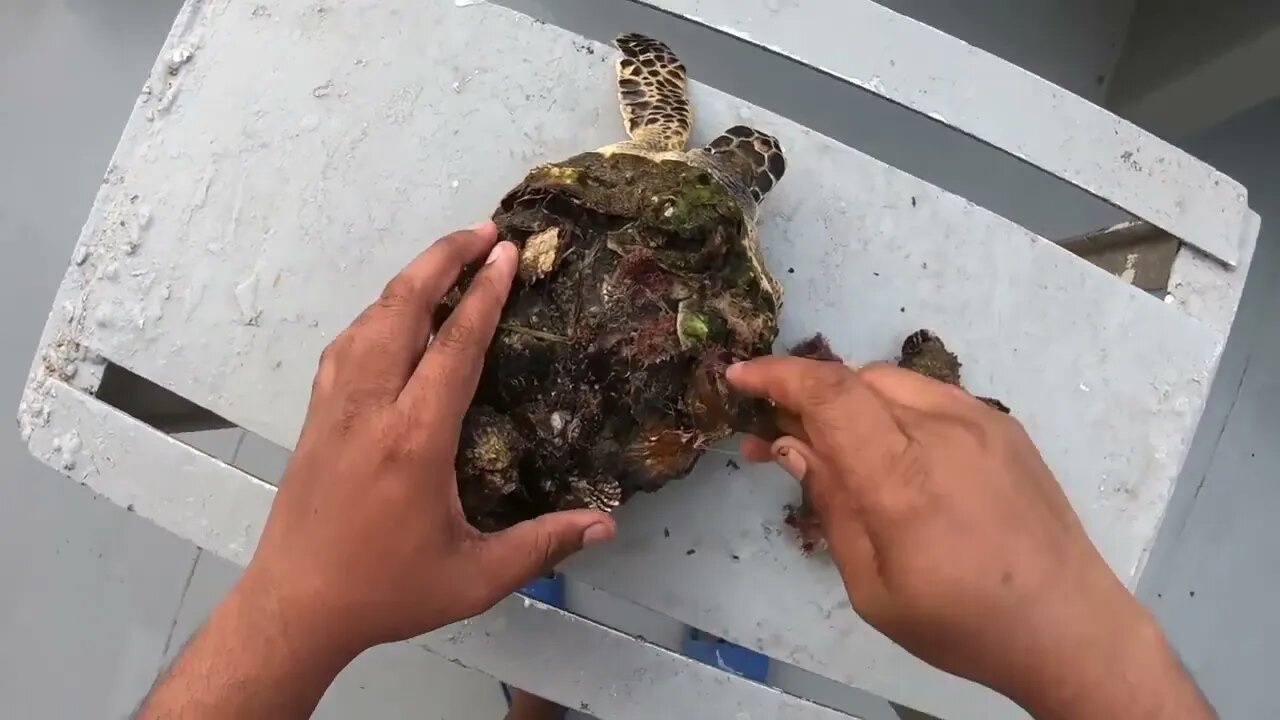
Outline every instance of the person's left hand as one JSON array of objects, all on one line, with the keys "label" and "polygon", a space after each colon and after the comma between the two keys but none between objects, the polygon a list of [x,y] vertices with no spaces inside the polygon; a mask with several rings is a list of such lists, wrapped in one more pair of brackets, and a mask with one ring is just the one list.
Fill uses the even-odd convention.
[{"label": "person's left hand", "polygon": [[[482,534],[467,523],[458,497],[454,467],[462,419],[475,392],[483,362],[516,270],[517,252],[509,242],[495,245],[496,229],[490,222],[440,239],[387,284],[380,298],[330,344],[321,357],[303,430],[281,485],[255,555],[236,591],[261,604],[294,634],[322,634],[327,645],[352,656],[373,645],[409,638],[479,613],[584,546],[612,538],[616,526],[606,513],[578,510],[546,515],[495,534]],[[462,300],[431,340],[433,311],[465,266],[485,256],[489,257]]]}]

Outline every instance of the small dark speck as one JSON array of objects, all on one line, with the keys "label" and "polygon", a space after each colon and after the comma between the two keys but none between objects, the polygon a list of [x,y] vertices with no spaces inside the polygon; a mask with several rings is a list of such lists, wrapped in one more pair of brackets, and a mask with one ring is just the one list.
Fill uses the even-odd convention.
[{"label": "small dark speck", "polygon": [[126,510],[129,512],[135,512],[135,506],[132,502],[126,506]]},{"label": "small dark speck", "polygon": [[686,551],[686,556],[691,556],[695,554],[696,550],[692,548],[691,548]]},{"label": "small dark speck", "polygon": [[1256,453],[1250,453],[1250,457],[1253,458],[1257,457],[1256,456]]},{"label": "small dark speck", "polygon": [[731,469],[736,470],[740,469],[740,465],[733,459],[726,460],[726,467]]},{"label": "small dark speck", "polygon": [[736,562],[740,562],[740,557],[736,554],[731,554],[731,557],[732,561]]},{"label": "small dark speck", "polygon": [[1190,591],[1189,593],[1189,597],[1195,597],[1195,591]]},{"label": "small dark speck", "polygon": [[905,307],[900,307],[900,311],[901,313],[905,313],[906,310]]},{"label": "small dark speck", "polygon": [[1164,597],[1163,596],[1162,593],[1157,593],[1157,597],[1160,598]]},{"label": "small dark speck", "polygon": [[923,269],[927,270],[928,268],[928,263],[926,262],[922,262],[921,265],[921,269]]},{"label": "small dark speck", "polygon": [[793,274],[796,272],[795,271],[794,267],[789,267],[787,271],[789,274]]},{"label": "small dark speck", "polygon": [[879,272],[873,272],[873,276],[877,277],[881,276]]},{"label": "small dark speck", "polygon": [[1101,86],[1105,84],[1106,78],[1106,74],[1099,74],[1096,78],[1097,85]]},{"label": "small dark speck", "polygon": [[911,198],[911,203],[912,207],[917,207],[917,199],[914,195]]},{"label": "small dark speck", "polygon": [[580,711],[584,713],[588,713],[592,710],[587,702],[581,702],[579,708]]},{"label": "small dark speck", "polygon": [[663,534],[665,538],[669,538],[671,537],[671,533],[669,529],[670,528],[664,528],[663,533]]}]

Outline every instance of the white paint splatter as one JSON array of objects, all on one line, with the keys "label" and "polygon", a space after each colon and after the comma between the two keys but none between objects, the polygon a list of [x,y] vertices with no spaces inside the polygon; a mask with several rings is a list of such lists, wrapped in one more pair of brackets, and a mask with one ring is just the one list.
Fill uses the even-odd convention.
[{"label": "white paint splatter", "polygon": [[170,73],[175,73],[192,59],[194,55],[194,50],[189,46],[182,44],[175,48],[172,52],[169,59],[168,65]]},{"label": "white paint splatter", "polygon": [[455,7],[462,8],[478,5],[485,3],[488,0],[454,0]]},{"label": "white paint splatter", "polygon": [[73,258],[73,262],[78,266],[85,263],[89,254],[87,246],[82,244],[77,246]]},{"label": "white paint splatter", "polygon": [[107,304],[102,304],[95,309],[93,315],[93,323],[99,327],[106,328],[112,327],[118,324],[119,318],[113,307]]},{"label": "white paint splatter", "polygon": [[1136,266],[1139,256],[1135,253],[1130,253],[1126,255],[1124,271],[1123,269],[1120,277],[1126,284],[1132,284],[1136,276]]},{"label": "white paint splatter", "polygon": [[468,75],[452,84],[452,90],[456,93],[461,93],[464,87],[479,75],[480,71],[478,70],[474,70]]},{"label": "white paint splatter", "polygon": [[873,75],[868,82],[867,86],[870,90],[883,95],[885,92],[885,87],[881,78],[877,75]]},{"label": "white paint splatter", "polygon": [[54,438],[51,443],[50,449],[57,458],[63,471],[69,472],[76,467],[76,455],[82,448],[81,440],[77,431],[73,429],[62,435]]},{"label": "white paint splatter", "polygon": [[300,124],[303,130],[308,131],[315,131],[320,125],[320,117],[314,114],[308,114],[302,118]]},{"label": "white paint splatter", "polygon": [[249,277],[236,286],[234,293],[241,315],[241,322],[246,325],[255,325],[262,314],[258,307],[257,302],[259,279],[256,267]]},{"label": "white paint splatter", "polygon": [[[166,90],[157,105],[157,112],[161,114],[168,112],[174,104],[181,91],[181,83],[175,80],[167,83]],[[148,119],[154,119],[157,114],[153,113],[148,115]]]}]

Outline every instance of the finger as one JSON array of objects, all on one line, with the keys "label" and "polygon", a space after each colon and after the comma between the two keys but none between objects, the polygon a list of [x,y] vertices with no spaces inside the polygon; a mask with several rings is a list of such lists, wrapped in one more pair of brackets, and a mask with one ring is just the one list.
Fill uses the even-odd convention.
[{"label": "finger", "polygon": [[482,268],[423,356],[401,395],[401,400],[415,406],[424,406],[430,401],[437,418],[459,422],[472,400],[481,372],[485,355],[491,342],[516,271],[517,253],[515,246],[508,242],[501,242],[494,247]]},{"label": "finger", "polygon": [[961,387],[939,381],[916,372],[877,362],[862,369],[857,373],[872,389],[891,402],[924,411],[945,414],[968,414],[981,409],[984,404]]},{"label": "finger", "polygon": [[885,400],[860,379],[861,375],[840,364],[792,357],[770,356],[732,365],[727,372],[727,379],[741,393],[771,399],[780,408],[779,419],[785,419],[790,414],[798,417],[803,428],[791,430],[788,434],[802,437],[822,451],[856,460],[871,451],[882,456],[886,450],[906,448],[907,438],[886,406]]},{"label": "finger", "polygon": [[740,451],[743,457],[748,461],[754,463],[760,463],[769,462],[773,460],[770,443],[758,437],[751,435],[744,435],[740,442]]},{"label": "finger", "polygon": [[518,524],[506,530],[484,536],[478,547],[477,571],[485,578],[486,587],[493,588],[496,595],[503,596],[514,592],[533,578],[548,573],[557,565],[586,546],[602,543],[612,539],[616,533],[616,524],[608,514],[593,510],[573,510],[547,514]]},{"label": "finger", "polygon": [[[793,437],[784,437],[775,442],[771,449],[775,462],[804,487],[804,504],[809,507],[818,522],[809,522],[810,527],[800,529],[803,536],[820,534],[830,549],[851,596],[856,601],[855,588],[866,589],[878,581],[878,563],[862,508],[839,474],[816,453],[813,448]],[[815,539],[805,536],[807,542]]]},{"label": "finger", "polygon": [[346,332],[345,342],[355,364],[368,378],[377,379],[397,393],[404,385],[425,349],[432,329],[432,313],[435,306],[456,281],[464,265],[478,260],[493,246],[498,231],[491,221],[471,229],[455,232],[438,240],[420,254],[386,284],[379,298],[361,313]]},{"label": "finger", "polygon": [[843,384],[852,372],[840,364],[787,356],[767,356],[731,365],[726,372],[726,378],[736,390],[750,396],[768,399],[795,413],[800,413],[816,399],[829,396],[830,392]]},{"label": "finger", "polygon": [[[772,461],[773,457],[771,449],[772,442],[777,436],[767,438],[748,433],[743,435],[740,444],[740,450],[744,458],[750,462],[761,463]],[[788,410],[775,408],[771,430],[777,433],[805,438],[807,434],[799,417]]]},{"label": "finger", "polygon": [[789,475],[804,487],[808,498],[820,508],[830,505],[830,498],[843,488],[831,485],[842,481],[838,474],[833,472],[812,447],[797,438],[786,436],[774,442],[770,448],[771,457]]}]

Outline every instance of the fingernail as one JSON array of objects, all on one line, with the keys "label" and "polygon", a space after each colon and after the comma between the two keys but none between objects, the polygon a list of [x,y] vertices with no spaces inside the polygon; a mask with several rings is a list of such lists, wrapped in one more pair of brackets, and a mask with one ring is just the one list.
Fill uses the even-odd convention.
[{"label": "fingernail", "polygon": [[729,365],[725,372],[727,378],[732,380],[735,375],[740,372],[740,368],[745,363],[741,362],[736,362],[730,365]]},{"label": "fingernail", "polygon": [[468,230],[475,232],[484,232],[492,228],[496,228],[496,225],[492,219],[486,219],[469,227]]},{"label": "fingernail", "polygon": [[492,264],[497,260],[513,246],[508,242],[503,241],[499,243],[492,248],[485,262],[486,265]]},{"label": "fingernail", "polygon": [[774,445],[774,454],[776,462],[794,479],[798,481],[803,480],[807,469],[807,464],[803,456],[797,452],[793,452],[791,448],[784,445]]},{"label": "fingernail", "polygon": [[583,546],[588,547],[601,544],[610,541],[614,536],[614,528],[610,525],[606,523],[599,523],[589,526],[583,533]]}]

